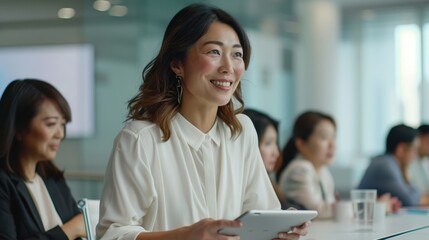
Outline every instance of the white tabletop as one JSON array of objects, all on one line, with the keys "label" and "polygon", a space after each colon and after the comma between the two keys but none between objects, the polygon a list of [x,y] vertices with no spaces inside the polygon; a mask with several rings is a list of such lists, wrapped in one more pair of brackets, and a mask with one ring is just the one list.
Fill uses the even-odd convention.
[{"label": "white tabletop", "polygon": [[426,229],[415,231],[398,236],[394,238],[391,239],[393,240],[425,240],[429,239],[429,228],[426,228]]},{"label": "white tabletop", "polygon": [[[424,239],[429,239],[429,229],[423,227],[429,227],[429,215],[415,214],[403,214],[388,215],[383,223],[374,223],[373,230],[367,231],[358,230],[356,225],[352,221],[348,222],[336,222],[333,220],[314,220],[309,229],[308,235],[301,238],[303,240],[347,240],[361,240],[382,239],[386,239],[391,236],[396,236],[396,239],[406,240],[411,239],[419,239],[418,237],[419,231],[427,237]],[[415,238],[404,238],[410,234],[417,234]]]}]

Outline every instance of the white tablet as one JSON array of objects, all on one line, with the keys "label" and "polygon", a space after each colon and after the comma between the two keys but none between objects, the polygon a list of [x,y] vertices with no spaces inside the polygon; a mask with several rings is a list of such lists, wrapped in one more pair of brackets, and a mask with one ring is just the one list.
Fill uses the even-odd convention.
[{"label": "white tablet", "polygon": [[239,235],[240,239],[249,240],[270,240],[278,237],[278,233],[283,232],[287,232],[294,226],[299,226],[308,221],[315,218],[318,214],[317,211],[311,210],[252,210],[244,213],[236,219],[242,223],[242,226],[238,228],[224,228],[218,231],[220,234],[227,235]]}]

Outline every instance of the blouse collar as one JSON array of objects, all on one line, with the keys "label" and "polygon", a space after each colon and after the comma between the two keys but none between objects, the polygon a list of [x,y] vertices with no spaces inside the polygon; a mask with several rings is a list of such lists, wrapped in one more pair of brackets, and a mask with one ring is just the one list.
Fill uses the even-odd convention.
[{"label": "blouse collar", "polygon": [[180,130],[185,139],[185,140],[190,146],[196,150],[198,150],[204,141],[206,137],[209,137],[218,147],[220,144],[220,137],[219,120],[217,117],[212,127],[209,131],[208,133],[204,133],[196,127],[185,118],[179,113],[177,113],[175,117],[175,120],[180,128]]}]

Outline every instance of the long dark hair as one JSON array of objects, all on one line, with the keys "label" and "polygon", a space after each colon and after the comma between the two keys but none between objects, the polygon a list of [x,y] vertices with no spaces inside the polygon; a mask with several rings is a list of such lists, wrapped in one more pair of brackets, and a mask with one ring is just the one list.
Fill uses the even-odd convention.
[{"label": "long dark hair", "polygon": [[282,154],[282,163],[278,170],[277,169],[276,179],[279,180],[280,176],[283,171],[293,159],[294,159],[298,152],[298,150],[295,143],[296,139],[302,139],[303,141],[307,141],[314,131],[318,123],[323,120],[327,120],[331,122],[335,127],[336,125],[334,118],[324,113],[316,111],[306,111],[297,117],[293,126],[293,130],[292,135],[283,149]]},{"label": "long dark hair", "polygon": [[[32,119],[37,115],[40,106],[46,99],[50,100],[56,104],[67,122],[71,122],[71,112],[68,103],[59,91],[49,83],[35,79],[25,79],[23,80],[14,80],[7,86],[0,100],[0,160],[1,168],[7,172],[16,174],[27,180],[27,178],[24,174],[23,167],[19,161],[20,143],[17,139],[16,135],[21,132],[29,130]],[[58,169],[51,161],[38,162],[37,169],[40,175],[45,178],[50,177],[57,179],[64,179],[63,172]]]},{"label": "long dark hair", "polygon": [[256,130],[258,137],[258,141],[260,145],[261,141],[261,140],[266,130],[269,126],[273,126],[275,129],[276,133],[278,133],[278,121],[274,119],[268,115],[259,111],[252,109],[245,109],[242,113],[248,116],[251,120]]},{"label": "long dark hair", "polygon": [[[133,119],[138,120],[148,120],[158,125],[163,133],[163,141],[169,140],[170,134],[170,123],[173,116],[178,112],[179,106],[177,99],[176,82],[175,75],[171,68],[171,63],[175,61],[179,62],[183,62],[186,57],[188,49],[200,38],[206,33],[210,25],[215,21],[219,21],[228,25],[236,32],[243,50],[243,58],[246,70],[249,63],[251,52],[250,42],[244,30],[233,17],[224,11],[216,7],[204,4],[192,4],[179,11],[172,19],[166,29],[160,50],[158,54],[143,70],[143,82],[139,88],[139,93],[128,102],[128,112],[127,120]],[[240,133],[242,128],[235,114],[242,111],[243,107],[243,101],[241,89],[241,82],[233,94],[234,99],[241,105],[235,110],[233,98],[227,105],[219,107],[218,115],[229,127],[233,135]]]}]

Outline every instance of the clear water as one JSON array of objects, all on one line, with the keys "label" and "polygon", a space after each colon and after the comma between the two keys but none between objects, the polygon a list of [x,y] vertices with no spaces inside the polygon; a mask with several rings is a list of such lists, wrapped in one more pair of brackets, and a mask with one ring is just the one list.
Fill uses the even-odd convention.
[{"label": "clear water", "polygon": [[374,214],[374,210],[375,202],[373,201],[355,201],[353,204],[353,208],[354,218],[359,228],[366,229],[371,229],[372,227]]}]

